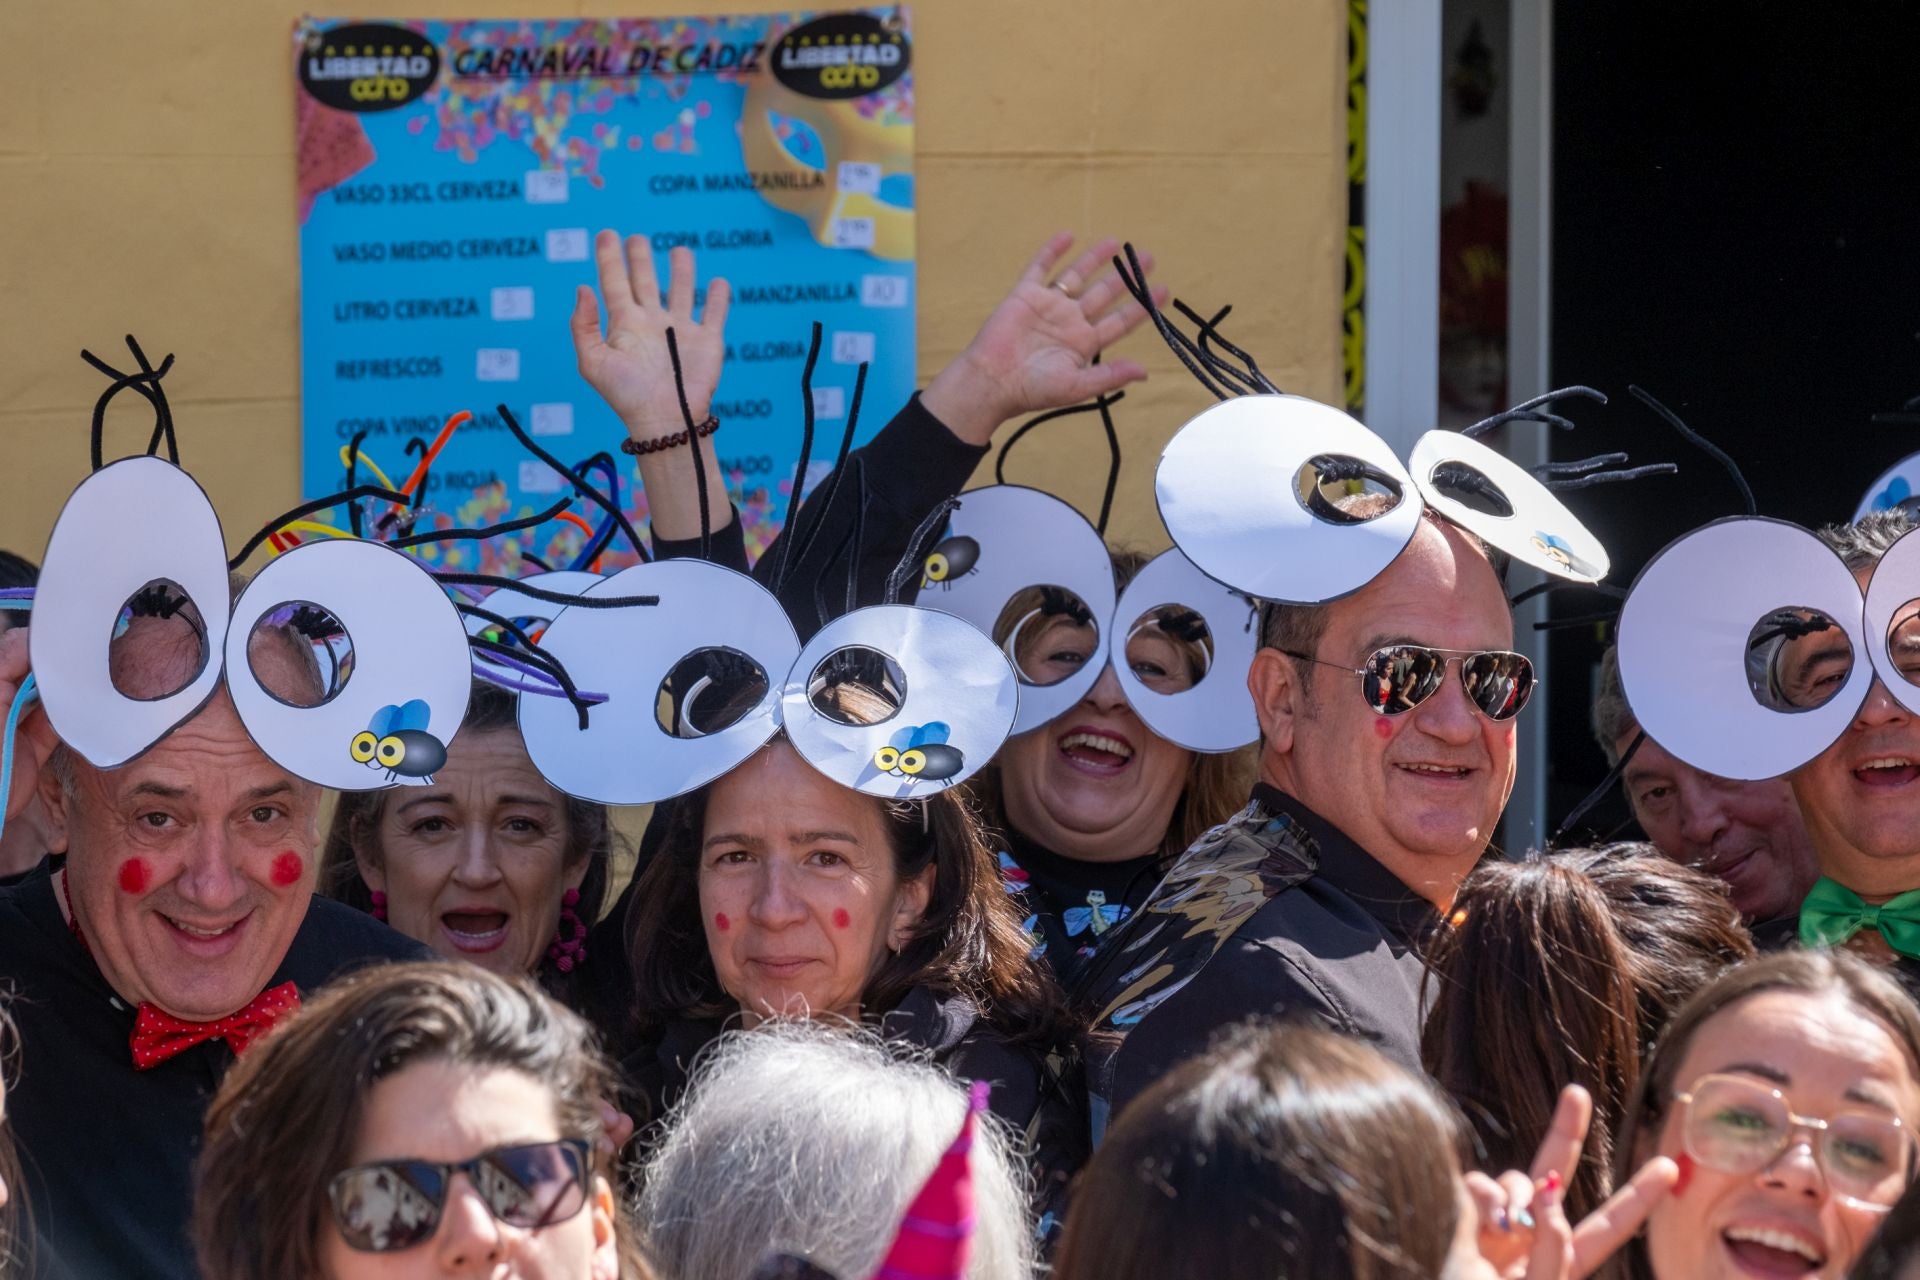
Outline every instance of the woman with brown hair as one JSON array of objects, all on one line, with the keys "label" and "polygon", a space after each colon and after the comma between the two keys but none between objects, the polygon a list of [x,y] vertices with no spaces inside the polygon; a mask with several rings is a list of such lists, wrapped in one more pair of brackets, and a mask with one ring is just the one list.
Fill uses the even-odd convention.
[{"label": "woman with brown hair", "polygon": [[530,974],[570,1005],[589,956],[585,938],[606,897],[612,836],[607,807],[566,795],[547,782],[530,760],[519,729],[515,695],[476,680],[464,724],[447,747],[447,759],[427,786],[340,793],[324,849],[320,884],[331,897],[368,911],[450,960],[465,960],[497,972]]},{"label": "woman with brown hair", "polygon": [[235,1063],[209,1109],[197,1175],[193,1235],[204,1280],[362,1279],[395,1274],[537,1276],[545,1280],[648,1280],[626,1218],[615,1202],[612,1147],[603,1130],[602,1107],[615,1085],[586,1025],[523,978],[496,975],[472,965],[425,962],[385,966],[348,978],[308,1005]]},{"label": "woman with brown hair", "polygon": [[1671,862],[1647,844],[1621,844],[1598,849],[1573,849],[1525,862],[1493,862],[1469,876],[1456,899],[1452,925],[1438,933],[1431,950],[1421,1065],[1463,1110],[1477,1142],[1480,1168],[1507,1169],[1521,1164],[1547,1134],[1564,1085],[1581,1084],[1594,1100],[1594,1135],[1565,1192],[1569,1213],[1583,1217],[1611,1195],[1611,1136],[1639,1075],[1641,1061],[1675,1007],[1726,967],[1754,955],[1752,942],[1719,881]]},{"label": "woman with brown hair", "polygon": [[1920,1106],[1920,1009],[1890,976],[1845,952],[1789,951],[1735,967],[1699,992],[1672,1018],[1628,1102],[1614,1151],[1615,1170],[1656,1154],[1672,1157],[1680,1167],[1679,1184],[1618,1262],[1619,1275],[1637,1280],[1702,1280],[1719,1277],[1844,1276],[1914,1181]]},{"label": "woman with brown hair", "polygon": [[642,1123],[659,1118],[678,1097],[699,1051],[730,1026],[753,1027],[768,1017],[799,1016],[869,1025],[892,1043],[924,1054],[959,1078],[993,1081],[992,1111],[1034,1140],[1044,1170],[1060,1177],[1078,1165],[1086,1140],[1077,1102],[1059,1079],[1059,1055],[1071,1037],[1052,978],[1028,962],[1018,920],[997,881],[992,855],[971,812],[952,791],[910,802],[887,802],[835,783],[812,767],[781,737],[727,775],[676,802],[671,828],[636,887],[628,932],[634,980],[632,1013],[639,1047],[623,1063],[641,1094]]},{"label": "woman with brown hair", "polygon": [[[970,784],[980,798],[989,830],[1000,840],[998,858],[1004,887],[1020,909],[1035,958],[1044,958],[1069,991],[1106,938],[1150,893],[1171,863],[1205,832],[1243,808],[1255,773],[1250,748],[1214,754],[1190,751],[1155,733],[1140,719],[1110,666],[1076,704],[1040,727],[1009,739],[994,762]],[[1025,679],[1042,687],[1066,679],[1095,653],[1099,636],[1091,616],[1052,588],[1034,587],[1011,598],[993,634]],[[1141,682],[1156,693],[1171,694],[1190,688],[1209,673],[1212,641],[1192,613],[1167,606],[1139,619],[1114,644]],[[1117,590],[1124,590],[1149,559],[1138,552],[1114,550],[1111,555]]]},{"label": "woman with brown hair", "polygon": [[1360,1042],[1305,1026],[1251,1026],[1156,1082],[1124,1111],[1078,1183],[1054,1270],[1054,1280],[1160,1280],[1174,1275],[1236,1280],[1554,1280],[1588,1275],[1639,1224],[1674,1172],[1667,1161],[1655,1162],[1598,1215],[1573,1227],[1559,1191],[1586,1135],[1585,1094],[1571,1087],[1554,1131],[1541,1145],[1528,1174],[1508,1173],[1531,1188],[1530,1215],[1522,1227],[1499,1183],[1462,1172],[1463,1133],[1457,1117],[1428,1082]]}]

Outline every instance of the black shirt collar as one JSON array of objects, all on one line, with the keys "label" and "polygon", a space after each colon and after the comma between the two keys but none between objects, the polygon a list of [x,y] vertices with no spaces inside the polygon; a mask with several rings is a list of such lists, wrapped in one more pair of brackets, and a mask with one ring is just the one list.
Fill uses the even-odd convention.
[{"label": "black shirt collar", "polygon": [[1319,862],[1315,878],[1345,894],[1383,926],[1409,945],[1419,944],[1440,922],[1439,914],[1428,900],[1406,886],[1396,875],[1334,825],[1294,797],[1262,781],[1255,785],[1252,799],[1271,814],[1285,814],[1299,822],[1319,847]]}]

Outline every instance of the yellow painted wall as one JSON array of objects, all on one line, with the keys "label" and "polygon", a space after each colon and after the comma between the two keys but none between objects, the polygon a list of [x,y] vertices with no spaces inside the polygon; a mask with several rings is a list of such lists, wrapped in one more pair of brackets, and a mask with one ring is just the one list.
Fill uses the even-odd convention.
[{"label": "yellow painted wall", "polygon": [[[303,7],[283,0],[5,0],[0,22],[0,298],[0,544],[38,559],[57,508],[86,471],[89,411],[105,382],[77,358],[84,345],[120,366],[125,332],[179,359],[166,384],[180,431],[182,461],[209,490],[230,534],[241,536],[298,499],[298,356],[290,24]],[[1344,212],[1345,0],[923,0],[915,6],[920,290],[919,357],[922,382],[960,348],[1045,235],[1056,229],[1127,236],[1161,256],[1160,277],[1197,304],[1236,303],[1233,331],[1281,386],[1337,403]],[[1128,458],[1112,533],[1153,549],[1166,543],[1151,501],[1152,463],[1164,438],[1207,400],[1154,337],[1138,334],[1127,345],[1154,373],[1116,412]],[[782,10],[802,5],[741,0],[566,3],[561,0],[412,0],[323,11],[329,16],[494,17]],[[1095,510],[1105,469],[1097,420],[1083,417],[1023,440],[1011,472]],[[109,417],[110,455],[132,451],[148,423],[124,394]]]}]

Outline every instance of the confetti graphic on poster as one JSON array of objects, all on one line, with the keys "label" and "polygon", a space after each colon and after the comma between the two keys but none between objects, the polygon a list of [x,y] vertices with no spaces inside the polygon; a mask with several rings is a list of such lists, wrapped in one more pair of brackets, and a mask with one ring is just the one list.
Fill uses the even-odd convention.
[{"label": "confetti graphic on poster", "polygon": [[[494,407],[503,401],[541,445],[572,467],[605,452],[619,478],[620,503],[644,532],[646,508],[619,421],[578,375],[567,323],[578,284],[595,284],[591,239],[600,227],[649,235],[662,282],[672,246],[694,247],[702,280],[724,275],[734,288],[725,371],[712,407],[725,428],[715,442],[754,554],[772,537],[791,491],[802,422],[800,379],[812,320],[827,332],[812,391],[823,440],[843,430],[858,362],[871,361],[858,440],[868,438],[914,390],[914,115],[910,11],[890,6],[868,10],[686,18],[489,21],[304,18],[294,25],[301,272],[303,493],[314,498],[343,488],[350,441],[363,434],[357,479],[404,481],[453,412],[473,411],[434,460],[416,529],[469,528],[530,515],[565,497],[564,481],[517,446]],[[441,567],[508,574],[575,567],[606,516],[580,504],[565,518],[487,541],[425,542],[416,551]],[[609,572],[637,559],[618,538],[596,563]]]}]

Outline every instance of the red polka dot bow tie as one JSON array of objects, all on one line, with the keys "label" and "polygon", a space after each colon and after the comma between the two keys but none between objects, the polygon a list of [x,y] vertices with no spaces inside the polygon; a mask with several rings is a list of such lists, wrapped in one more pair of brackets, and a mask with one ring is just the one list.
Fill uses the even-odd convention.
[{"label": "red polka dot bow tie", "polygon": [[235,1054],[243,1053],[251,1043],[284,1016],[297,1010],[301,1002],[296,983],[288,982],[265,991],[236,1013],[210,1022],[195,1022],[179,1019],[149,1003],[140,1003],[130,1040],[135,1069],[145,1071],[198,1044],[213,1039],[224,1039]]}]

